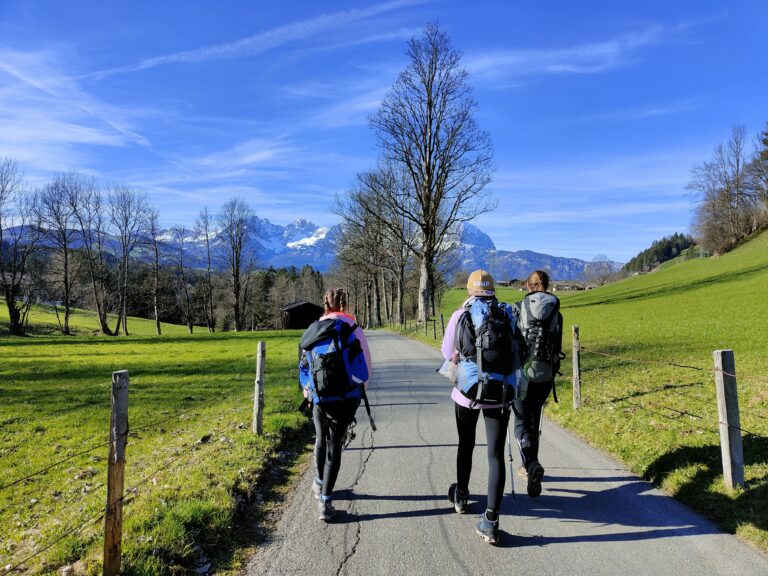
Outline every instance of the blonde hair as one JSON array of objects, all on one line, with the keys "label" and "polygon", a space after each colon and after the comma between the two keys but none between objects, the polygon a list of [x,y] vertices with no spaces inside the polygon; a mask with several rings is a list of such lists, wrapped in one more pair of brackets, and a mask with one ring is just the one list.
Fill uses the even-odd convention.
[{"label": "blonde hair", "polygon": [[326,314],[330,312],[338,312],[344,310],[347,306],[347,291],[343,288],[332,288],[327,290],[324,296],[324,309]]},{"label": "blonde hair", "polygon": [[547,291],[549,284],[549,276],[547,272],[543,270],[534,270],[529,276],[526,282],[526,286],[529,291],[539,291],[534,289],[537,285],[541,291]]}]

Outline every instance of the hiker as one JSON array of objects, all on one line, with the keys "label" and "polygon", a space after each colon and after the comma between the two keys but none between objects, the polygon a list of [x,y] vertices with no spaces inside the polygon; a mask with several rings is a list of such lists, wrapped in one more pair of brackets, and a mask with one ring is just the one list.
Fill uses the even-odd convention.
[{"label": "hiker", "polygon": [[449,320],[441,346],[443,357],[453,365],[447,372],[454,374],[454,386],[451,396],[455,404],[455,416],[458,435],[458,447],[456,459],[456,482],[449,486],[448,497],[456,512],[463,514],[467,512],[470,479],[477,421],[482,411],[485,423],[489,472],[487,506],[476,527],[476,533],[485,541],[494,545],[499,543],[499,515],[506,478],[504,458],[504,445],[517,381],[521,376],[516,320],[511,306],[496,301],[493,277],[485,270],[475,270],[469,277],[467,285],[468,298]]},{"label": "hiker", "polygon": [[536,498],[542,493],[542,481],[545,471],[538,458],[540,430],[544,404],[550,393],[554,391],[554,380],[560,366],[562,337],[562,317],[559,311],[559,299],[547,291],[549,286],[549,276],[544,270],[536,270],[529,275],[525,285],[528,292],[523,301],[514,304],[519,329],[526,341],[527,357],[524,368],[527,386],[522,388],[513,405],[514,417],[514,431],[522,459],[522,465],[516,473],[527,480],[527,492],[530,498]]},{"label": "hiker", "polygon": [[356,323],[354,316],[347,313],[347,292],[342,288],[331,288],[324,294],[324,315],[307,328],[302,337],[300,344],[302,351],[299,367],[299,378],[305,397],[312,402],[312,415],[316,431],[315,454],[316,475],[311,488],[318,502],[319,519],[327,522],[331,521],[336,511],[332,505],[333,489],[339,472],[344,438],[348,428],[354,421],[355,413],[365,392],[370,375],[371,361],[369,348],[363,331]]}]

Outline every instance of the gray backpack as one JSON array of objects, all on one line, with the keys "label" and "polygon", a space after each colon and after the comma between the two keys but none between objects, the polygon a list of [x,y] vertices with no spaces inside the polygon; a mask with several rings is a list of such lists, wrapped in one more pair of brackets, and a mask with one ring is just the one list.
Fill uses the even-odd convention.
[{"label": "gray backpack", "polygon": [[555,375],[559,373],[561,360],[565,356],[561,353],[563,320],[559,310],[560,304],[558,298],[549,292],[534,292],[526,295],[523,301],[517,304],[519,310],[518,323],[527,346],[528,357],[524,365],[524,373],[529,383],[534,384],[554,381]]}]

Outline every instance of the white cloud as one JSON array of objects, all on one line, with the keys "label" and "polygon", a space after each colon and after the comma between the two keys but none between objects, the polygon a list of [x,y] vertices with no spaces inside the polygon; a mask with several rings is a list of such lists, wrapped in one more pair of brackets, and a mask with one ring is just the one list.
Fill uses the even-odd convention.
[{"label": "white cloud", "polygon": [[416,4],[422,3],[423,0],[393,0],[364,8],[358,8],[320,15],[316,17],[293,22],[243,38],[234,41],[148,58],[135,64],[102,71],[94,75],[101,78],[112,74],[144,70],[172,63],[196,63],[214,60],[229,59],[255,55],[281,46],[326,32],[369,18]]},{"label": "white cloud", "polygon": [[64,67],[55,54],[48,52],[21,52],[0,48],[0,80],[6,82],[0,92],[0,148],[26,166],[43,171],[61,170],[73,165],[86,163],[88,153],[85,145],[115,147],[136,145],[151,150],[151,143],[134,129],[129,118],[140,113],[123,109],[106,104],[86,93],[74,79],[63,72]]}]

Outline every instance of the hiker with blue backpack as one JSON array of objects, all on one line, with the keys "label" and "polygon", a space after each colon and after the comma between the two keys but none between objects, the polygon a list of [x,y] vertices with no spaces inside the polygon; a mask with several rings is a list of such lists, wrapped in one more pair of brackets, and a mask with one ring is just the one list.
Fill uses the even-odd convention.
[{"label": "hiker with blue backpack", "polygon": [[312,490],[318,502],[319,519],[327,522],[331,521],[336,511],[332,504],[333,490],[340,469],[344,438],[362,398],[370,376],[371,359],[368,344],[362,329],[357,325],[354,316],[347,313],[347,292],[342,288],[333,288],[326,292],[324,298],[324,315],[307,328],[302,336],[300,344],[302,352],[299,364],[299,380],[305,396],[312,403],[312,416],[316,431],[315,454],[316,476],[312,484]]},{"label": "hiker with blue backpack", "polygon": [[476,533],[485,541],[493,545],[499,543],[499,515],[506,478],[504,448],[512,403],[522,376],[521,359],[522,341],[518,332],[515,313],[511,306],[496,299],[493,277],[485,270],[477,270],[470,274],[467,285],[468,299],[452,314],[445,331],[441,349],[454,385],[451,396],[454,402],[458,441],[456,464],[456,482],[449,486],[448,497],[456,512],[463,514],[467,512],[472,461],[478,419],[482,411],[485,423],[489,472],[486,509],[476,526]]},{"label": "hiker with blue backpack", "polygon": [[542,493],[542,481],[545,471],[538,458],[541,421],[545,403],[551,391],[557,401],[554,385],[555,376],[559,373],[560,362],[564,356],[561,352],[563,322],[558,298],[549,292],[549,276],[544,270],[536,270],[529,275],[525,285],[528,292],[523,301],[513,304],[516,313],[518,328],[526,341],[527,357],[524,367],[525,385],[521,387],[513,404],[515,436],[523,463],[516,473],[527,479],[527,493],[533,499]]}]

